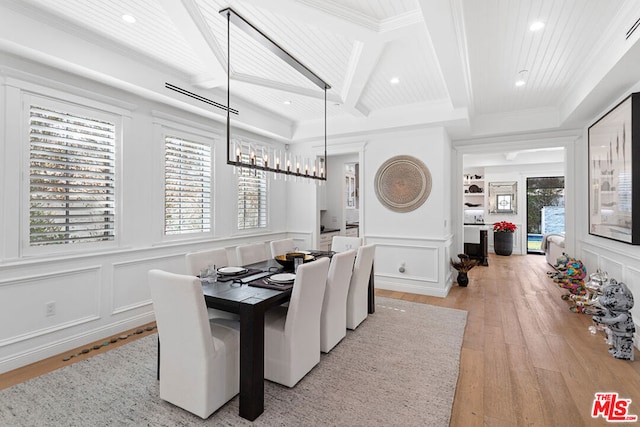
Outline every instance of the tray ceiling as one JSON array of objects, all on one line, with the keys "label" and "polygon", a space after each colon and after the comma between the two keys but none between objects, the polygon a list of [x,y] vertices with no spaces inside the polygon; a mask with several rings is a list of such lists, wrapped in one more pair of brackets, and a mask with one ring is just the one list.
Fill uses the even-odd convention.
[{"label": "tray ceiling", "polygon": [[[402,124],[462,124],[467,135],[481,132],[483,120],[497,122],[503,117],[547,117],[541,127],[558,128],[565,122],[575,125],[588,98],[625,53],[636,49],[637,35],[621,41],[627,29],[640,17],[640,6],[635,1],[569,0],[295,0],[47,0],[5,0],[6,6],[88,41],[125,54],[188,82],[187,90],[219,100],[226,91],[227,69],[227,23],[219,10],[231,7],[332,86],[328,93],[327,117],[344,125],[350,117],[357,126],[368,120],[367,129],[376,129],[376,122],[394,125],[381,117],[402,116]],[[323,94],[318,88],[232,25],[230,70],[232,98],[281,118],[295,129],[319,119],[324,112]],[[547,25],[538,32],[529,31],[530,24],[539,19]],[[597,98],[601,109],[620,93]],[[132,25],[122,20],[123,13],[137,18]],[[523,74],[527,83],[517,88],[514,81]],[[599,79],[592,73],[599,68]],[[582,115],[594,113],[592,107]],[[579,92],[583,99],[573,100]]]}]

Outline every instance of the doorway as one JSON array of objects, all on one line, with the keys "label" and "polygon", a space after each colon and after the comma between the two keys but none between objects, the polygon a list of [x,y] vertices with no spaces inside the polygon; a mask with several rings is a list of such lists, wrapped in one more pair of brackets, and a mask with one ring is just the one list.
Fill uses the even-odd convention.
[{"label": "doorway", "polygon": [[538,254],[543,254],[541,247],[542,238],[546,234],[560,234],[564,235],[565,229],[565,216],[564,177],[560,176],[553,177],[535,177],[527,178],[527,253]]}]

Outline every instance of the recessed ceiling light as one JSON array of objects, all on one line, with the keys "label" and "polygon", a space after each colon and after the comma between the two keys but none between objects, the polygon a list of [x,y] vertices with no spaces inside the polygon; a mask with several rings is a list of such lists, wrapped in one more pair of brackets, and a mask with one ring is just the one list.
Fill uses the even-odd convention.
[{"label": "recessed ceiling light", "polygon": [[544,22],[540,21],[535,21],[537,22],[533,22],[530,26],[530,31],[537,31],[541,30],[545,26]]},{"label": "recessed ceiling light", "polygon": [[529,70],[522,70],[518,72],[518,76],[516,80],[515,85],[517,87],[521,87],[525,85],[526,83],[526,79],[528,71]]},{"label": "recessed ceiling light", "polygon": [[122,19],[126,22],[131,24],[136,22],[136,18],[133,16],[128,14],[124,14],[123,16],[122,14]]},{"label": "recessed ceiling light", "polygon": [[286,105],[291,105],[292,103],[292,101],[290,100],[286,100],[282,102]]},{"label": "recessed ceiling light", "polygon": [[393,77],[390,79],[390,83],[393,84],[399,84],[400,80],[398,77]]}]

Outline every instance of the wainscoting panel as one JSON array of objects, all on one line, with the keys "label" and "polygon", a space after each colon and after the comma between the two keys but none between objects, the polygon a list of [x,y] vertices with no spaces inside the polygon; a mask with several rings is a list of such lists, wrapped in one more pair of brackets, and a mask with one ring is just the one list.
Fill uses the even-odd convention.
[{"label": "wainscoting panel", "polygon": [[[601,270],[607,272],[609,278],[613,278],[619,281],[624,281],[624,265],[619,261],[606,256],[600,256],[600,266]],[[595,271],[587,272],[590,273],[596,272]]]},{"label": "wainscoting panel", "polygon": [[140,259],[133,261],[122,262],[113,264],[112,310],[113,315],[133,310],[147,305],[151,305],[151,300],[148,279],[148,271],[152,269],[160,269],[166,271],[180,274],[184,274],[185,270],[185,259],[183,254]]},{"label": "wainscoting panel", "polygon": [[[33,275],[0,281],[0,325],[0,347],[16,343],[94,320],[100,318],[100,275],[101,269],[98,265],[79,269],[52,272],[45,275]],[[52,308],[47,313],[47,304]]]},{"label": "wainscoting panel", "polygon": [[375,286],[379,288],[442,297],[446,296],[451,285],[451,276],[448,268],[444,265],[445,256],[449,251],[451,240],[437,240],[413,238],[392,238],[375,236],[366,238],[366,244],[376,244],[375,265]]},{"label": "wainscoting panel", "polygon": [[599,267],[599,255],[592,251],[585,249],[582,252],[581,260],[583,264],[587,269],[587,273],[590,274],[596,271]]}]

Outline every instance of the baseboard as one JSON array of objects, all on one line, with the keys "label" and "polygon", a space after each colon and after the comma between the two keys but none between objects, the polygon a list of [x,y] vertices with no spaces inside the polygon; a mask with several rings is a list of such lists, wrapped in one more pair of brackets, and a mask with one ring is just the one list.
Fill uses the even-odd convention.
[{"label": "baseboard", "polygon": [[57,341],[50,342],[45,345],[29,349],[23,352],[10,355],[0,360],[0,373],[4,373],[72,350],[77,348],[143,325],[155,321],[155,317],[152,311],[144,314],[128,318],[125,320],[113,323],[72,336],[61,339]]},{"label": "baseboard", "polygon": [[429,286],[427,281],[420,284],[401,283],[383,280],[376,276],[375,287],[378,289],[382,289],[423,295],[441,297],[446,297],[451,287],[451,283],[445,288]]}]

